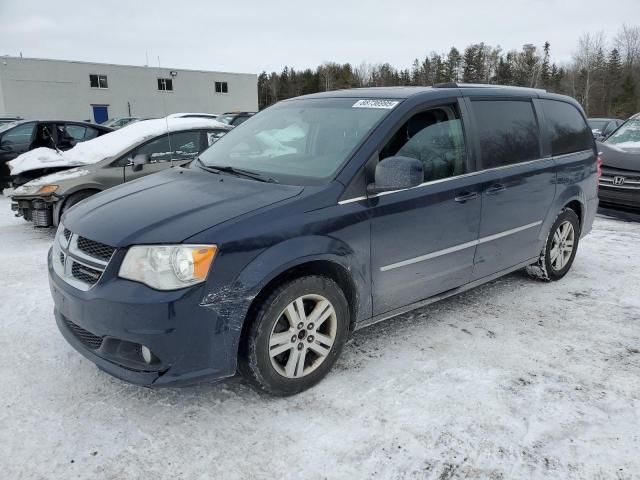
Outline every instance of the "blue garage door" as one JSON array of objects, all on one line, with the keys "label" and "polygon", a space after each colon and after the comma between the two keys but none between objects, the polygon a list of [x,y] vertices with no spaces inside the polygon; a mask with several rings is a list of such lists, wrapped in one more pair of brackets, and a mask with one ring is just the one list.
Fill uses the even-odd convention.
[{"label": "blue garage door", "polygon": [[104,122],[108,119],[108,105],[92,105],[93,111],[94,121],[98,124],[100,124]]}]

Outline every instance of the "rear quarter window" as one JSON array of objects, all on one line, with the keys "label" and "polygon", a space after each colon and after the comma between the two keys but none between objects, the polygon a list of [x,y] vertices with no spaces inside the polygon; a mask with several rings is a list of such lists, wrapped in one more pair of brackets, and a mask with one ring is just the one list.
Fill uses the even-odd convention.
[{"label": "rear quarter window", "polygon": [[546,131],[551,147],[551,152],[553,156],[567,154],[592,149],[593,147],[593,135],[587,123],[576,107],[571,104],[563,102],[543,99],[541,102],[545,118]]},{"label": "rear quarter window", "polygon": [[480,143],[482,168],[486,169],[505,166],[533,160],[540,158],[539,137],[539,131],[532,103],[528,101],[506,100],[479,100],[472,102],[472,108]]}]

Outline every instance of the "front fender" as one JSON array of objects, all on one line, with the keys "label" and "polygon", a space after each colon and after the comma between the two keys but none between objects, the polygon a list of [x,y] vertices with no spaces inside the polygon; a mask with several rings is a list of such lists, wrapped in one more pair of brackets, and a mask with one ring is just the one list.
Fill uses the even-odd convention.
[{"label": "front fender", "polygon": [[297,266],[314,261],[326,261],[334,263],[342,267],[349,275],[355,287],[359,303],[356,307],[358,312],[366,312],[370,302],[364,301],[364,297],[369,297],[362,294],[368,289],[368,258],[358,254],[349,244],[337,238],[326,236],[305,236],[293,238],[280,243],[266,250],[252,261],[241,273],[237,279],[240,284],[249,287],[252,292],[258,293],[271,281],[279,275]]},{"label": "front fender", "polygon": [[214,309],[219,317],[223,318],[227,330],[234,332],[232,343],[233,351],[237,351],[241,334],[252,302],[265,286],[279,275],[295,267],[314,261],[331,262],[343,268],[349,275],[355,288],[357,320],[371,316],[371,300],[368,267],[369,261],[367,248],[365,255],[359,253],[342,240],[329,236],[312,235],[292,238],[279,243],[264,250],[245,266],[234,281],[225,287],[215,289],[204,297],[202,307]]}]

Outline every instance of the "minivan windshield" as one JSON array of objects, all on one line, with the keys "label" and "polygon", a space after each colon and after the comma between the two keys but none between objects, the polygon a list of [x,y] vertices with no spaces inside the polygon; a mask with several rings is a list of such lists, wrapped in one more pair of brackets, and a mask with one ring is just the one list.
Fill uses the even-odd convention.
[{"label": "minivan windshield", "polygon": [[200,155],[200,160],[206,167],[231,167],[262,174],[283,183],[309,185],[326,183],[344,163],[352,152],[379,121],[389,113],[399,102],[395,100],[344,98],[323,98],[292,100],[279,103],[258,114],[230,132]]},{"label": "minivan windshield", "polygon": [[625,148],[636,148],[640,149],[640,118],[633,119],[629,119],[621,126],[607,139],[605,143],[610,144],[614,144],[618,147]]}]

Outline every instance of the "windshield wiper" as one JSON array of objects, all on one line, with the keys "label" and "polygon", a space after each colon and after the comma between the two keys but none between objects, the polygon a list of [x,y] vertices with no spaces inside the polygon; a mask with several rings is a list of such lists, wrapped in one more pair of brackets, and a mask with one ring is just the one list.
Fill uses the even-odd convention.
[{"label": "windshield wiper", "polygon": [[270,183],[279,183],[276,179],[269,177],[263,175],[257,172],[252,171],[244,169],[241,169],[230,166],[207,165],[199,158],[196,159],[200,167],[207,171],[214,172],[212,173],[222,172],[253,179],[258,181]]}]

